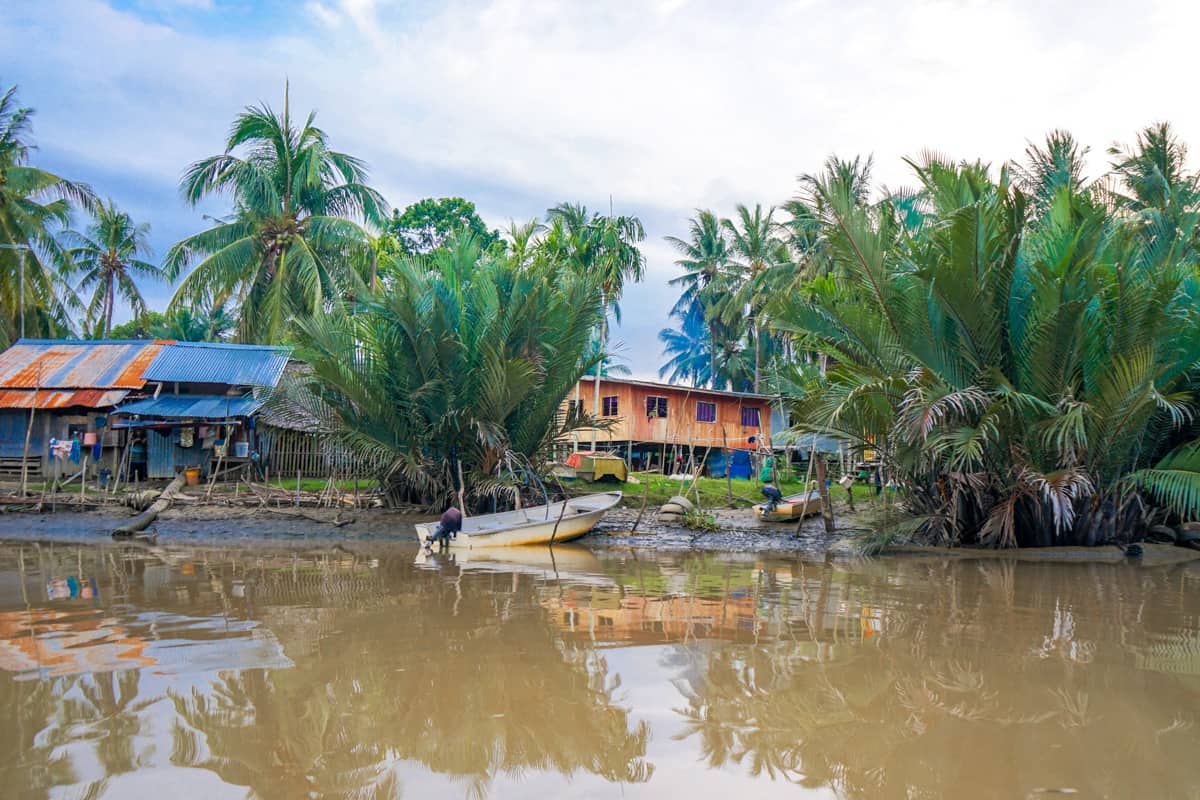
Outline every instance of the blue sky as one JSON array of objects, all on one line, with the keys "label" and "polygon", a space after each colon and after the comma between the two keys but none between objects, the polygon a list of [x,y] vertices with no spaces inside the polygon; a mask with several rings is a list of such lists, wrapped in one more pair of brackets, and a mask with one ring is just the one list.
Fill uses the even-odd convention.
[{"label": "blue sky", "polygon": [[[679,0],[588,4],[564,0],[453,0],[433,3],[380,0],[41,0],[9,3],[0,17],[0,84],[18,83],[23,103],[35,107],[39,163],[87,183],[151,226],[157,253],[224,210],[220,202],[192,210],[180,201],[176,183],[187,163],[219,151],[229,124],[243,106],[263,101],[278,105],[288,78],[294,107],[314,108],[336,147],[367,159],[375,183],[395,207],[426,196],[460,195],[474,200],[490,225],[539,216],[553,203],[572,201],[639,215],[646,224],[647,280],[626,290],[623,323],[613,333],[636,376],[652,377],[661,359],[657,336],[675,296],[666,283],[676,272],[664,235],[681,234],[694,207],[731,215],[735,202],[777,204],[794,195],[796,175],[817,170],[827,155],[875,154],[879,182],[894,186],[910,182],[901,158],[928,149],[1000,164],[1055,127],[1068,128],[1091,147],[1095,172],[1104,167],[1104,148],[1158,119],[1170,119],[1186,141],[1200,142],[1200,108],[1186,89],[1200,9],[1183,2],[1077,4],[987,0],[742,2]],[[148,295],[161,305],[170,287],[148,287]]]}]

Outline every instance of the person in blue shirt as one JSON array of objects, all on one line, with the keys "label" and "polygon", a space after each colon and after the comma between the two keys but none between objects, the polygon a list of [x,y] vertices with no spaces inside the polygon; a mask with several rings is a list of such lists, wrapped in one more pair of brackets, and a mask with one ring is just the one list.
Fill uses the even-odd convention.
[{"label": "person in blue shirt", "polygon": [[130,444],[130,465],[129,469],[131,481],[145,481],[147,477],[148,449],[144,432],[136,430]]}]

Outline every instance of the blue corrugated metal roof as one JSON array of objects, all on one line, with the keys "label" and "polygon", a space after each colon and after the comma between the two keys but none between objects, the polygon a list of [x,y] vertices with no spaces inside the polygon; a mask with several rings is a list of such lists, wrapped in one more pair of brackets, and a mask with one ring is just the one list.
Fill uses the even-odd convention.
[{"label": "blue corrugated metal roof", "polygon": [[828,454],[839,453],[841,444],[837,438],[829,435],[809,433],[796,433],[786,430],[777,432],[772,435],[772,446],[776,448],[791,447],[806,453],[814,448],[814,443],[817,452]]},{"label": "blue corrugated metal roof", "polygon": [[262,401],[248,396],[244,397],[213,395],[164,395],[157,398],[151,398],[135,401],[120,406],[113,412],[117,414],[168,419],[224,419],[249,416],[262,406]]},{"label": "blue corrugated metal roof", "polygon": [[212,343],[175,342],[164,348],[144,372],[145,380],[152,381],[209,383],[248,386],[275,387],[288,361],[288,349],[279,347]]}]

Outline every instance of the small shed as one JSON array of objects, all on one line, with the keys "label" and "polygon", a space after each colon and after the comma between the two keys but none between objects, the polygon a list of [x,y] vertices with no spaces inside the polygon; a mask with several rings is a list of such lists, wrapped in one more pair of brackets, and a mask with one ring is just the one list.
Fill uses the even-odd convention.
[{"label": "small shed", "polygon": [[[49,440],[96,437],[104,453],[115,452],[123,442],[107,425],[107,414],[130,394],[144,389],[147,380],[142,372],[158,357],[166,343],[159,341],[91,341],[22,339],[0,355],[0,478],[18,478],[24,467],[34,479],[50,473]],[[28,431],[30,441],[26,460],[24,443]]]},{"label": "small shed", "polygon": [[145,378],[157,385],[156,395],[123,403],[113,411],[115,429],[141,428],[147,432],[148,474],[149,478],[168,478],[186,467],[212,468],[217,463],[232,469],[244,468],[256,460],[258,449],[255,416],[266,396],[276,386],[288,361],[288,350],[280,347],[218,343],[196,343],[176,342],[165,348],[145,370]]}]

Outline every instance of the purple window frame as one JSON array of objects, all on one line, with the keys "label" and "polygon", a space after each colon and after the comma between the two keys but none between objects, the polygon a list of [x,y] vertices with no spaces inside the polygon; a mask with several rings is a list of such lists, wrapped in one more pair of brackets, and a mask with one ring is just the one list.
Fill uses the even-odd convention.
[{"label": "purple window frame", "polygon": [[667,418],[669,409],[668,404],[668,398],[661,396],[648,396],[646,402],[646,413],[648,418]]}]

